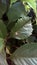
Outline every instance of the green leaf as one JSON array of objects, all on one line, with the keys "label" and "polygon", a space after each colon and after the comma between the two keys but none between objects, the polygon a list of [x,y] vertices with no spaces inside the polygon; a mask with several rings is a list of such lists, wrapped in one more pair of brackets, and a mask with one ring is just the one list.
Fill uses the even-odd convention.
[{"label": "green leaf", "polygon": [[7,34],[7,30],[5,25],[1,19],[0,21],[0,36],[1,38],[5,38]]},{"label": "green leaf", "polygon": [[1,53],[4,47],[4,39],[0,38],[0,51]]},{"label": "green leaf", "polygon": [[6,59],[7,58],[4,58],[0,53],[0,65],[8,65]]},{"label": "green leaf", "polygon": [[21,2],[16,2],[15,4],[11,5],[7,14],[8,16],[8,18],[10,22],[15,21],[23,15],[21,14],[26,14],[26,12],[24,6]]},{"label": "green leaf", "polygon": [[35,36],[31,35],[32,36],[29,36],[27,40],[28,40],[29,43],[36,42],[37,42],[37,38]]},{"label": "green leaf", "polygon": [[[15,38],[20,39],[25,39],[29,37],[32,33],[33,30],[31,22],[28,23],[21,28],[22,29],[18,30],[17,34],[14,35]],[[20,26],[21,26],[21,25],[20,24]]]},{"label": "green leaf", "polygon": [[35,34],[37,34],[37,24],[33,26],[33,27]]},{"label": "green leaf", "polygon": [[6,12],[7,8],[6,0],[0,0],[0,19],[5,12]]},{"label": "green leaf", "polygon": [[22,2],[26,2],[30,5],[29,6],[33,8],[36,13],[36,4],[35,0],[21,0]]},{"label": "green leaf", "polygon": [[18,19],[17,23],[15,25],[12,29],[11,32],[11,36],[13,36],[16,32],[20,30],[20,28],[22,28],[25,24],[29,22],[31,18],[24,16],[22,18]]},{"label": "green leaf", "polygon": [[8,65],[6,59],[6,54],[4,50],[3,48],[3,50],[0,54],[0,65]]},{"label": "green leaf", "polygon": [[8,30],[11,30],[15,25],[17,21],[11,21],[7,26]]},{"label": "green leaf", "polygon": [[12,54],[11,59],[14,58],[27,57],[37,57],[37,43],[30,43],[32,44],[28,43],[24,45],[19,48]]},{"label": "green leaf", "polygon": [[18,0],[10,0],[11,2],[11,4],[16,2]]}]

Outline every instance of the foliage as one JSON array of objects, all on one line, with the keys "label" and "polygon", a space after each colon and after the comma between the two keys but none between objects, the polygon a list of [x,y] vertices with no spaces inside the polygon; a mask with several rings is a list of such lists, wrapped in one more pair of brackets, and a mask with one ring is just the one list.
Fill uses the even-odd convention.
[{"label": "foliage", "polygon": [[[27,41],[28,37],[32,34],[33,29],[36,29],[34,30],[35,31],[35,34],[37,32],[37,24],[36,25],[32,25],[32,22],[35,22],[36,21],[36,3],[35,3],[35,0],[0,0],[0,52],[1,54],[0,55],[2,54],[3,55],[1,52],[4,50],[7,51],[4,49],[4,47],[7,48],[6,44],[8,43],[9,46],[8,40],[12,46],[13,45],[11,44],[13,42],[14,43],[13,41],[11,42],[11,40],[8,39],[12,39],[15,38],[16,40],[21,40],[23,42],[24,39],[26,39]],[[35,50],[37,50],[37,44],[35,45],[35,43],[32,44],[27,44],[27,46],[26,45],[23,45],[24,46],[16,50],[15,53],[14,52],[12,56],[14,56],[15,57],[15,55],[18,55],[16,53],[17,52],[19,55],[20,51],[19,50],[21,50],[21,53],[20,56],[22,56],[22,52],[23,52],[23,50],[28,54],[29,54],[29,56],[32,56],[32,54],[30,55],[30,53],[34,52],[31,49],[33,49],[34,51],[35,52],[34,55],[34,57],[36,52]],[[31,16],[28,16],[29,13],[32,8],[33,11],[35,16],[35,19],[31,12]],[[18,46],[18,44],[15,43],[15,45],[13,47],[15,51],[15,45],[17,45]],[[31,51],[30,53],[27,53],[27,52]],[[30,49],[30,47],[33,47]],[[34,50],[34,47],[35,47],[35,50]],[[29,48],[27,46],[29,46]],[[8,51],[10,50],[8,49]],[[27,51],[26,49],[28,49]],[[6,53],[5,51],[4,53]],[[5,58],[7,57],[5,56]],[[5,65],[7,65],[6,63]],[[33,21],[32,20],[33,19]],[[26,54],[24,53],[24,54]],[[25,42],[25,41],[24,41]],[[19,43],[19,42],[18,42]],[[28,42],[29,43],[29,42]],[[23,49],[24,48],[24,49]],[[3,50],[2,49],[3,49]],[[30,50],[29,50],[30,49]],[[18,51],[18,52],[17,51]],[[19,52],[19,53],[18,53]],[[36,55],[37,56],[37,55]],[[1,57],[1,56],[0,57]],[[3,57],[3,56],[2,56]],[[1,60],[2,61],[2,60]],[[6,60],[5,61],[6,61]],[[3,64],[2,64],[3,65]]]},{"label": "foliage", "polygon": [[37,57],[37,43],[33,43],[29,44],[30,43],[26,44],[17,49],[12,55],[14,55],[10,57],[12,58],[13,56],[14,58],[25,57]]},{"label": "foliage", "polygon": [[1,37],[4,38],[7,36],[7,30],[5,25],[1,19],[0,22],[0,39]]},{"label": "foliage", "polygon": [[4,41],[1,37],[0,39],[0,53],[3,49],[4,47],[3,43],[4,45]]},{"label": "foliage", "polygon": [[7,4],[6,0],[2,0],[4,1],[0,0],[0,19],[6,11],[7,9]]},{"label": "foliage", "polygon": [[[29,6],[33,8],[36,13],[36,5],[35,0],[31,1],[33,0],[20,0],[26,2],[30,5]],[[33,3],[34,3],[34,4],[33,5]]]}]

